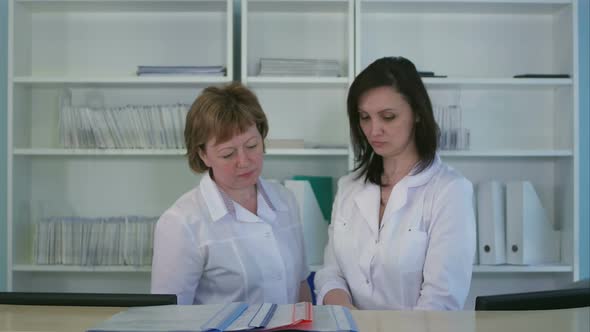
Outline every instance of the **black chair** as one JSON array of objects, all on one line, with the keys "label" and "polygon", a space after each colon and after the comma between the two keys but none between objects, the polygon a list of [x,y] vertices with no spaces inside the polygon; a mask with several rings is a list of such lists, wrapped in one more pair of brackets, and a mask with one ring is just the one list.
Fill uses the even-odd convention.
[{"label": "black chair", "polygon": [[128,294],[106,293],[56,293],[34,292],[0,292],[0,304],[29,305],[77,306],[96,306],[125,307],[148,306],[177,304],[177,300],[176,295],[164,294]]},{"label": "black chair", "polygon": [[590,288],[576,288],[572,289],[565,289],[533,292],[496,295],[480,296],[476,297],[475,310],[480,311],[486,310],[505,311],[532,310],[539,310],[562,309],[585,307],[590,306]]}]

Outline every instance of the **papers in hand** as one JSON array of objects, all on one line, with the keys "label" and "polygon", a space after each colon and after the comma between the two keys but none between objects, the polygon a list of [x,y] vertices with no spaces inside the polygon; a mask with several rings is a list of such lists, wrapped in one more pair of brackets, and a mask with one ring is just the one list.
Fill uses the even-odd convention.
[{"label": "papers in hand", "polygon": [[305,302],[287,305],[265,304],[250,304],[239,302],[240,303],[205,305],[193,305],[187,306],[177,305],[131,308],[118,314],[90,329],[86,332],[156,332],[179,331],[191,332],[214,331],[244,331],[256,329],[256,331],[268,331],[282,329],[309,331],[329,331],[358,332],[356,325],[347,308],[338,306],[313,306],[309,303]]}]

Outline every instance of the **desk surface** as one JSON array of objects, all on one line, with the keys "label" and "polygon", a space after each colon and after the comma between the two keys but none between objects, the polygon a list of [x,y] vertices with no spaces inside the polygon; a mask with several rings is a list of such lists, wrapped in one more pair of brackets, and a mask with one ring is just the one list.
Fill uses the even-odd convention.
[{"label": "desk surface", "polygon": [[[590,331],[590,307],[575,309],[539,311],[472,312],[474,311],[446,312],[356,311],[352,312],[360,331],[388,331],[403,332],[407,331],[416,332],[436,331],[445,332],[506,332],[511,331],[524,332],[528,331],[541,332],[586,332]],[[100,307],[70,307],[36,306],[0,305],[0,332],[83,332],[90,327],[118,312],[126,308]]]}]

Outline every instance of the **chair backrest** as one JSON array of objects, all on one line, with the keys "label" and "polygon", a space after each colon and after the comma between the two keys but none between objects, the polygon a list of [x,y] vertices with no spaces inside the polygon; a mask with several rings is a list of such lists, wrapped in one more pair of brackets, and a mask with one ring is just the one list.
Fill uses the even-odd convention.
[{"label": "chair backrest", "polygon": [[126,294],[104,293],[69,293],[21,292],[0,292],[0,304],[31,305],[77,306],[99,306],[122,307],[149,306],[160,305],[177,304],[177,300],[176,295],[164,294]]},{"label": "chair backrest", "polygon": [[590,288],[575,288],[573,289],[565,289],[545,291],[541,291],[524,293],[517,293],[497,295],[480,296],[476,297],[475,310],[495,310],[500,311],[515,310],[545,310],[574,308],[590,306]]}]

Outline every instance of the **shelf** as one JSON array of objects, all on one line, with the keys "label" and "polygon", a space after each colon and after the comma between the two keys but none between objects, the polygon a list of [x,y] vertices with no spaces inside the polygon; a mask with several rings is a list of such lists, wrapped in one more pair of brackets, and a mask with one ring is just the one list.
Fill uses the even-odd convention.
[{"label": "shelf", "polygon": [[36,12],[119,12],[123,11],[136,12],[175,12],[198,11],[206,11],[208,12],[225,10],[227,0],[162,0],[158,1],[148,0],[83,0],[79,1],[65,0],[17,0],[14,2],[25,6]]},{"label": "shelf", "polygon": [[573,270],[572,266],[568,265],[547,265],[529,266],[507,265],[474,265],[473,270],[474,273],[541,273],[568,272],[572,272]]},{"label": "shelf", "polygon": [[439,155],[442,157],[479,158],[542,158],[565,157],[572,157],[574,153],[570,150],[486,150],[472,150],[458,151],[445,150],[443,151],[439,151]]},{"label": "shelf", "polygon": [[248,11],[252,13],[261,12],[298,13],[324,13],[345,12],[347,8],[349,0],[248,0]]},{"label": "shelf", "polygon": [[86,266],[64,265],[45,265],[23,264],[18,264],[13,266],[12,270],[18,272],[118,272],[141,272],[143,273],[151,271],[151,266]]},{"label": "shelf", "polygon": [[[426,77],[422,79],[425,85],[434,87],[441,86],[459,86],[468,88],[473,87],[508,87],[512,88],[519,87],[524,87],[528,88],[535,87],[551,87],[572,86],[573,82],[572,78],[564,78],[554,79],[546,78],[542,79],[522,78],[468,78],[454,77],[440,78]],[[444,75],[444,72],[439,74]]]},{"label": "shelf", "polygon": [[[551,273],[560,272],[564,273],[573,271],[572,266],[568,265],[550,265],[528,266],[504,265],[473,265],[473,273]],[[309,265],[310,271],[316,272],[323,266],[319,265]]]},{"label": "shelf", "polygon": [[[66,149],[34,148],[32,149],[14,149],[14,155],[27,156],[168,156],[172,155],[183,156],[187,153],[185,149]],[[348,156],[348,149],[344,148],[318,148],[316,149],[266,149],[266,156]]]},{"label": "shelf", "polygon": [[393,13],[398,14],[402,13],[445,14],[527,14],[538,14],[542,15],[554,13],[565,6],[573,4],[571,0],[466,0],[364,0],[360,3],[368,11],[374,13]]},{"label": "shelf", "polygon": [[173,85],[198,85],[224,83],[232,82],[231,78],[224,76],[140,76],[120,76],[102,77],[98,76],[94,77],[55,76],[54,76],[17,76],[13,78],[13,83],[17,84],[38,85],[128,85],[168,84]]},{"label": "shelf", "polygon": [[[84,149],[42,148],[18,148],[13,151],[13,155],[30,156],[168,156],[172,155],[183,156],[187,153],[185,149]],[[440,157],[479,158],[542,158],[569,157],[573,156],[572,150],[503,150],[473,151],[470,150],[466,151],[439,151]],[[348,149],[344,148],[324,148],[290,149],[285,148],[281,149],[266,149],[266,156],[348,156]]]},{"label": "shelf", "polygon": [[248,76],[246,85],[257,87],[255,86],[264,86],[271,87],[279,85],[301,84],[302,85],[326,85],[347,86],[349,82],[348,77],[312,77],[304,76],[306,77],[290,76]]}]

